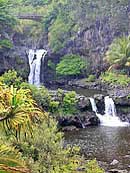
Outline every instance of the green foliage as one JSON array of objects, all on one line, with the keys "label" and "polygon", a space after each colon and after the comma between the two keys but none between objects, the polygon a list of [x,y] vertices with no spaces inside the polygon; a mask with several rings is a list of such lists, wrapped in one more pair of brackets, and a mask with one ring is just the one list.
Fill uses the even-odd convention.
[{"label": "green foliage", "polygon": [[57,132],[57,125],[55,121],[51,119],[46,120],[48,121],[44,121],[36,127],[35,126],[34,134],[34,138],[28,138],[26,142],[20,143],[16,143],[17,148],[21,150],[23,154],[23,158],[24,156],[28,161],[31,169],[33,173],[45,172],[48,173],[67,173],[78,172],[77,169],[80,168],[83,160],[84,159],[79,156],[79,148],[77,147],[71,147],[63,148],[63,145],[62,136],[61,132]]},{"label": "green foliage", "polygon": [[[15,172],[22,173],[30,173],[28,172],[37,173],[42,172],[51,173],[78,173],[80,169],[84,173],[87,171],[86,165],[86,161],[79,154],[80,149],[76,146],[72,147],[69,146],[63,147],[63,136],[61,132],[58,132],[57,123],[52,119],[45,113],[41,112],[36,103],[32,98],[32,95],[36,89],[36,88],[26,83],[22,83],[20,90],[12,87],[14,86],[8,87],[3,84],[0,84],[0,131],[2,136],[5,129],[4,138],[2,138],[2,141],[6,139],[12,144],[8,145],[0,141],[0,173],[11,173]],[[62,111],[66,114],[70,114],[74,113],[77,101],[75,97],[75,92],[69,92],[64,94],[62,90],[58,90],[58,95],[63,102],[61,105],[62,107]],[[35,97],[38,96],[37,101],[42,98],[47,91],[45,88],[39,88],[36,92],[38,95],[36,93]],[[52,113],[59,106],[59,102],[52,102]],[[101,173],[98,167],[94,169],[99,172],[96,173]],[[40,91],[43,95],[39,96]],[[20,155],[18,151],[22,152]],[[45,101],[46,98],[43,98],[43,100]],[[41,99],[39,103],[41,105]],[[91,168],[88,166],[88,170]],[[15,138],[12,137],[15,136]]]},{"label": "green foliage", "polygon": [[27,89],[31,90],[32,95],[33,99],[37,102],[38,106],[46,110],[48,110],[51,98],[47,89],[43,86],[39,87],[39,88],[33,85],[29,84],[25,82],[21,84],[21,86],[23,89]]},{"label": "green foliage", "polygon": [[21,134],[32,135],[32,130],[33,122],[41,116],[42,117],[44,115],[38,107],[36,103],[32,98],[30,94],[30,90],[25,89],[27,90],[21,88],[17,90],[17,89],[12,86],[9,88],[1,84],[0,89],[0,101],[1,99],[0,106],[0,123],[3,123],[3,128],[7,134],[12,135],[13,135],[18,139],[20,139]]},{"label": "green foliage", "polygon": [[0,82],[1,82],[9,86],[13,85],[13,86],[18,88],[20,85],[22,81],[22,78],[20,77],[18,77],[17,72],[14,70],[10,70],[6,72],[1,76],[0,77]]},{"label": "green foliage", "polygon": [[[110,19],[110,28],[114,28],[124,33],[128,33],[128,27],[129,22],[127,14],[128,0],[124,0],[120,1],[118,0],[110,1],[94,0],[96,1],[88,0],[78,0],[74,2],[73,0],[58,0],[60,1],[54,0],[16,0],[18,1],[10,0],[0,0],[0,22],[2,27],[6,28],[9,24],[15,26],[14,21],[16,21],[12,18],[12,14],[15,16],[22,14],[27,15],[25,14],[39,15],[43,16],[41,21],[33,23],[34,25],[30,24],[29,31],[26,30],[28,36],[33,36],[33,38],[37,38],[37,42],[39,37],[45,30],[48,34],[48,38],[49,44],[53,51],[57,51],[65,46],[68,41],[73,41],[76,35],[81,32],[86,28],[90,26],[95,20],[99,19],[99,24],[105,17]],[[23,32],[29,26],[28,24],[29,20],[24,20],[25,25],[22,30]],[[17,28],[21,28],[17,24]],[[23,19],[22,22],[23,24]]]},{"label": "green foliage", "polygon": [[36,6],[40,6],[48,4],[50,1],[51,0],[24,0],[22,1],[26,4],[24,5],[29,5],[30,4],[34,6],[35,7]]},{"label": "green foliage", "polygon": [[105,171],[99,167],[98,163],[97,163],[96,159],[93,160],[88,162],[86,167],[87,167],[86,173],[105,173]]},{"label": "green foliage", "polygon": [[94,82],[96,79],[97,78],[93,75],[89,75],[87,79],[84,81],[89,82]]},{"label": "green foliage", "polygon": [[101,78],[103,82],[107,82],[108,84],[112,84],[124,86],[128,86],[130,82],[130,78],[126,75],[119,74],[110,72],[105,72],[105,74],[102,74]]},{"label": "green foliage", "polygon": [[76,113],[77,113],[77,107],[76,109],[77,104],[76,93],[73,91],[69,91],[71,92],[64,93],[63,90],[59,89],[58,90],[57,94],[58,100],[59,101],[52,101],[50,102],[50,106],[49,111],[54,114],[53,115],[57,114],[55,115],[66,116],[72,115]]},{"label": "green foliage", "polygon": [[[39,15],[43,16],[41,22],[35,22],[35,26],[31,27],[31,24],[28,31],[26,30],[28,37],[30,35],[36,38],[38,42],[38,38],[43,32],[47,32],[49,37],[48,42],[54,52],[58,51],[66,45],[70,40],[70,42],[74,40],[78,33],[82,32],[84,28],[88,28],[98,19],[100,24],[100,21],[105,18],[109,18],[110,28],[114,28],[124,33],[128,32],[128,27],[129,22],[127,14],[128,0],[124,0],[120,1],[118,0],[110,1],[94,0],[96,1],[88,0],[79,0],[75,1],[71,0],[34,0],[16,0],[18,1],[11,0],[9,1],[5,0],[1,0],[4,4],[4,10],[6,9],[8,13],[4,13],[4,17],[5,21],[9,21],[5,15],[6,14],[10,13],[16,16],[20,14],[29,15],[27,14]],[[29,26],[28,23],[29,20],[24,20],[26,24],[23,31]],[[3,18],[3,11],[1,14],[1,18]],[[12,4],[8,7],[8,4]],[[3,21],[2,19],[2,23],[4,23]]]},{"label": "green foliage", "polygon": [[3,48],[12,48],[13,46],[13,44],[9,41],[11,40],[4,39],[2,40],[0,40],[0,49]]},{"label": "green foliage", "polygon": [[61,104],[57,101],[51,101],[49,107],[49,111],[52,113],[58,113],[59,111],[59,104]]},{"label": "green foliage", "polygon": [[57,51],[64,47],[67,41],[69,40],[70,34],[69,34],[72,28],[73,24],[67,23],[66,24],[67,20],[66,22],[67,19],[64,19],[63,16],[60,16],[56,18],[55,22],[54,22],[52,27],[50,27],[49,41],[50,45],[55,53]]},{"label": "green foliage", "polygon": [[30,170],[26,168],[26,165],[24,161],[23,160],[23,159],[18,151],[19,150],[14,149],[16,148],[8,144],[3,143],[1,139],[0,140],[0,172],[3,173],[11,173],[15,171],[19,172],[17,173],[30,172]]},{"label": "green foliage", "polygon": [[57,63],[56,72],[57,74],[63,76],[67,76],[78,75],[82,73],[85,69],[87,65],[83,59],[78,55],[64,55],[66,56],[62,57],[62,59],[58,65]]},{"label": "green foliage", "polygon": [[123,37],[115,39],[109,47],[108,51],[107,51],[105,59],[109,62],[111,66],[110,66],[109,70],[113,69],[111,68],[114,67],[118,66],[118,68],[120,67],[122,69],[127,68],[124,66],[130,66],[130,42],[129,38],[125,37]]},{"label": "green foliage", "polygon": [[76,97],[76,93],[73,91],[66,93],[63,99],[62,108],[63,114],[67,115],[71,114],[69,115],[75,114],[77,110],[76,107],[77,100]]},{"label": "green foliage", "polygon": [[[15,21],[12,17],[10,13],[9,15],[9,13],[8,7],[10,6],[10,2],[7,0],[0,0],[0,23],[3,27],[10,26],[14,25]],[[0,27],[1,29],[1,25]]]},{"label": "green foliage", "polygon": [[56,65],[50,60],[48,60],[48,67],[49,67],[53,70],[57,69],[56,68]]}]

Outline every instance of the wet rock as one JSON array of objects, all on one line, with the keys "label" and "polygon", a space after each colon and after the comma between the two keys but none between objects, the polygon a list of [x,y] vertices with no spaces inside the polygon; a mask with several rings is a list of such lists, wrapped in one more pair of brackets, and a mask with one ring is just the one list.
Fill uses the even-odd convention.
[{"label": "wet rock", "polygon": [[130,173],[126,170],[120,170],[116,169],[112,169],[107,172],[109,173]]},{"label": "wet rock", "polygon": [[83,124],[79,117],[75,116],[71,117],[67,118],[69,117],[66,118],[66,117],[59,118],[58,121],[58,125],[62,127],[71,126],[75,126],[77,128],[83,128]]},{"label": "wet rock", "polygon": [[94,97],[96,103],[97,109],[98,107],[98,111],[100,114],[104,114],[105,107],[104,98],[105,96],[102,94],[95,94]]},{"label": "wet rock", "polygon": [[79,129],[74,126],[67,126],[65,128],[64,126],[61,130],[64,132],[71,131],[77,131]]},{"label": "wet rock", "polygon": [[78,108],[81,110],[83,110],[88,109],[86,108],[91,106],[90,103],[89,98],[85,97],[80,97],[78,100]]},{"label": "wet rock", "polygon": [[94,96],[94,100],[95,99],[102,102],[104,101],[104,95],[102,94],[95,94]]},{"label": "wet rock", "polygon": [[130,100],[128,96],[124,97],[116,97],[114,100],[116,105],[125,106],[130,106]]},{"label": "wet rock", "polygon": [[119,163],[119,161],[115,159],[109,164],[111,165],[115,165]]},{"label": "wet rock", "polygon": [[96,117],[91,117],[89,120],[91,126],[97,126],[101,123],[100,122],[99,118],[95,116]]}]

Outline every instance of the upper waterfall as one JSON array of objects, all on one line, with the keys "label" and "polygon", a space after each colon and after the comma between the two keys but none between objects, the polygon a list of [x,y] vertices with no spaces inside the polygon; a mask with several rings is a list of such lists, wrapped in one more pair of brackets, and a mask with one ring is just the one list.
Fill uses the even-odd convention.
[{"label": "upper waterfall", "polygon": [[41,85],[40,84],[40,74],[41,64],[41,60],[42,58],[44,62],[45,55],[47,54],[47,51],[43,49],[36,50],[36,51],[32,49],[30,49],[29,52],[28,57],[29,61],[30,71],[28,78],[28,82],[31,84],[33,84],[37,86]]},{"label": "upper waterfall", "polygon": [[126,122],[122,122],[119,118],[120,117],[117,117],[116,109],[113,99],[108,96],[106,96],[104,100],[105,104],[105,113],[106,114],[102,115],[101,114],[97,113],[98,111],[95,101],[93,98],[90,98],[90,102],[91,102],[92,109],[96,114],[99,119],[100,119],[101,125],[114,127],[115,125],[115,127],[118,126],[127,126],[130,124]]}]

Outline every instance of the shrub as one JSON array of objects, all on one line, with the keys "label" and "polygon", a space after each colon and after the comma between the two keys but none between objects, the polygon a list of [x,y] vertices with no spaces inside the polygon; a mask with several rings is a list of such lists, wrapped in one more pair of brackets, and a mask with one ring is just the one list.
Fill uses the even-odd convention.
[{"label": "shrub", "polygon": [[77,110],[76,107],[77,100],[76,97],[76,93],[73,91],[69,91],[71,92],[66,93],[63,99],[62,108],[63,114],[67,115],[71,114],[69,115],[75,114]]},{"label": "shrub", "polygon": [[59,64],[57,64],[56,68],[56,72],[58,75],[65,76],[79,75],[85,70],[86,66],[86,64],[84,60],[78,55],[73,55],[74,54],[70,55],[66,55],[63,57],[62,58],[62,59]]},{"label": "shrub", "polygon": [[89,75],[87,79],[86,78],[86,82],[94,82],[96,78],[94,75]]},{"label": "shrub", "polygon": [[0,40],[0,48],[9,48],[9,49],[13,47],[13,44],[9,41],[11,40],[4,39],[2,40]]},{"label": "shrub", "polygon": [[105,74],[103,74],[102,73],[101,78],[103,82],[107,82],[108,84],[112,84],[110,83],[123,86],[127,86],[130,82],[130,78],[126,75],[119,74],[110,72],[105,72]]},{"label": "shrub", "polygon": [[24,171],[30,172],[29,168],[28,170],[25,163],[23,159],[22,157],[21,159],[21,155],[18,150],[14,149],[16,148],[12,146],[11,145],[6,143],[6,145],[0,138],[0,173],[10,173],[15,171],[13,170],[17,170],[17,172],[22,173],[24,172],[22,171]]},{"label": "shrub", "polygon": [[54,114],[54,113],[58,113],[59,111],[58,112],[59,106],[59,102],[57,101],[51,101],[49,107],[49,111]]},{"label": "shrub", "polygon": [[47,121],[43,121],[35,127],[34,132],[34,138],[28,138],[26,142],[16,142],[15,144],[17,148],[21,151],[22,151],[23,157],[27,160],[30,167],[32,171],[32,173],[40,173],[38,172],[45,173],[43,172],[50,173],[68,173],[77,172],[77,169],[80,168],[82,163],[83,159],[79,154],[79,147],[69,147],[63,148],[63,137],[62,133],[57,131],[57,126],[56,122],[52,119],[48,119]]},{"label": "shrub", "polygon": [[49,110],[52,114],[53,112],[53,116],[56,112],[57,115],[65,116],[72,115],[76,113],[77,113],[77,107],[76,109],[77,103],[76,95],[75,91],[70,91],[66,93],[63,93],[65,92],[61,89],[58,89],[57,95],[58,97],[58,101],[52,101],[50,102],[50,106]]},{"label": "shrub", "polygon": [[30,89],[31,90],[33,99],[36,101],[39,106],[46,110],[50,109],[49,108],[49,106],[51,98],[47,89],[43,86],[42,86],[38,88],[35,86],[25,82],[21,84],[21,87],[26,89]]},{"label": "shrub", "polygon": [[87,167],[86,173],[105,173],[105,171],[99,167],[98,163],[97,163],[96,159],[92,160],[87,163],[86,169]]},{"label": "shrub", "polygon": [[33,120],[36,120],[44,115],[38,107],[36,103],[32,98],[30,94],[30,91],[31,90],[19,88],[21,89],[12,88],[14,87],[12,86],[9,88],[3,85],[1,85],[0,88],[0,122],[3,126],[3,128],[6,133],[6,134],[13,135],[18,139],[20,139],[21,135],[21,131],[23,135],[24,134],[32,135],[32,128],[33,124],[35,121]]},{"label": "shrub", "polygon": [[114,69],[125,69],[129,74],[130,58],[130,39],[128,37],[124,36],[123,37],[117,38],[115,39],[109,47],[108,52],[107,50],[105,59],[110,63],[110,67],[109,70]]},{"label": "shrub", "polygon": [[17,71],[13,70],[10,70],[6,72],[1,76],[0,77],[0,82],[1,82],[9,86],[13,85],[14,87],[18,88],[20,85],[22,81],[22,79],[19,75],[18,77]]}]

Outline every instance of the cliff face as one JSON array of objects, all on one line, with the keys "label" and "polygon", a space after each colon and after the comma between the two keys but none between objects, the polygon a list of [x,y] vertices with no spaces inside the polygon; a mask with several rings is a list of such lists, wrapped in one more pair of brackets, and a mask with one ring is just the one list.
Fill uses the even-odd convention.
[{"label": "cliff face", "polygon": [[[60,59],[63,55],[72,53],[74,54],[78,54],[85,57],[85,58],[90,64],[90,69],[91,73],[97,73],[97,77],[99,75],[101,71],[105,70],[107,67],[107,65],[104,61],[103,63],[103,58],[109,46],[115,38],[125,35],[127,36],[129,34],[130,28],[127,24],[127,30],[121,30],[115,23],[115,26],[111,26],[110,24],[111,20],[110,18],[105,18],[102,20],[98,20],[94,22],[91,26],[85,28],[84,27],[82,31],[77,33],[75,36],[74,40],[68,40],[68,41],[65,47],[58,52],[57,54],[50,55],[47,59],[49,58],[55,63],[59,62]],[[46,67],[46,71],[43,73],[50,74],[49,70],[51,69],[47,68]],[[44,79],[47,81],[48,79],[48,77]],[[128,20],[128,15],[126,15],[126,16]]]},{"label": "cliff face", "polygon": [[[13,48],[9,50],[10,49],[5,49],[1,50],[0,69],[0,75],[7,69],[14,68],[18,70],[20,75],[21,73],[26,79],[29,72],[29,67],[28,62],[27,53],[30,48],[36,49],[42,48],[47,49],[48,53],[45,58],[44,64],[42,62],[41,73],[41,81],[48,82],[46,81],[55,80],[55,69],[50,68],[48,65],[48,60],[51,60],[55,64],[57,64],[62,56],[69,53],[78,54],[85,57],[90,64],[90,69],[92,73],[99,73],[105,68],[106,64],[104,65],[103,61],[103,57],[105,53],[113,39],[122,35],[128,35],[130,30],[129,20],[130,12],[130,5],[122,6],[117,16],[117,13],[114,17],[109,14],[102,13],[102,15],[98,16],[98,12],[94,20],[88,23],[86,18],[85,20],[80,13],[81,17],[78,16],[77,23],[80,23],[80,19],[82,21],[78,30],[74,32],[72,27],[68,33],[62,33],[61,37],[57,37],[61,42],[65,42],[63,47],[54,52],[49,41],[51,31],[49,29],[45,32],[41,31],[38,37],[34,39],[35,31],[33,37],[29,32],[30,28],[27,26],[23,33],[15,32],[11,34],[10,39],[13,44]],[[65,41],[62,37],[66,37]],[[121,11],[122,7],[124,9]]]}]

